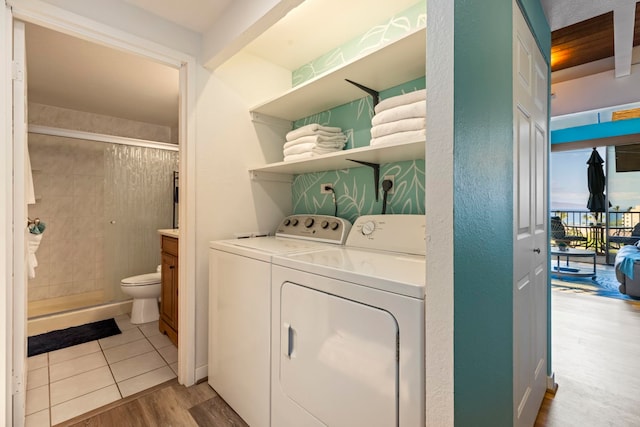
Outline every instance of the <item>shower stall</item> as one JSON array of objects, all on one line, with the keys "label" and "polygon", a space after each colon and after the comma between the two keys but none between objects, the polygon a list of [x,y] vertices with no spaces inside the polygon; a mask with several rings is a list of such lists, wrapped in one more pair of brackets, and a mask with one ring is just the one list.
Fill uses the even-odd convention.
[{"label": "shower stall", "polygon": [[120,290],[120,280],[125,277],[155,271],[160,262],[160,240],[157,229],[172,228],[174,204],[174,173],[178,168],[177,145],[163,143],[134,145],[100,142],[93,140],[40,133],[29,133],[28,143],[34,183],[36,203],[28,208],[29,218],[38,218],[47,225],[40,246],[36,254],[38,264],[34,277],[28,280],[28,316],[30,320],[53,314],[124,301],[128,298]]}]

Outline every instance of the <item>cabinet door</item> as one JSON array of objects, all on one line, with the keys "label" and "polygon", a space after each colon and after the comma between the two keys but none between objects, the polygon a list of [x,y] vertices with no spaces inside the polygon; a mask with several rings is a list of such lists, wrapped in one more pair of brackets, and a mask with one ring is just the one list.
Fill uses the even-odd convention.
[{"label": "cabinet door", "polygon": [[161,318],[166,324],[177,331],[177,258],[173,255],[163,252],[162,255],[162,274],[161,311]]}]

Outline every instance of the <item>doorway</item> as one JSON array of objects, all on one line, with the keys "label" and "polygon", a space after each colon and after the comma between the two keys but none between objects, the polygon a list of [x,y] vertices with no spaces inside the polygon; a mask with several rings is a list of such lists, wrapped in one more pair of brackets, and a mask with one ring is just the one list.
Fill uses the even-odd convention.
[{"label": "doorway", "polygon": [[[84,255],[88,252],[94,256],[97,251],[94,245],[97,241],[89,239],[92,237],[98,238],[100,236],[90,234],[99,228],[97,224],[103,221],[112,225],[110,221],[106,219],[108,210],[114,207],[114,203],[107,203],[103,202],[103,211],[99,212],[100,208],[96,194],[100,192],[95,184],[108,180],[95,172],[101,168],[97,166],[102,162],[109,167],[107,159],[116,160],[120,160],[127,157],[139,160],[142,159],[147,161],[144,163],[152,163],[158,161],[165,164],[167,180],[166,190],[168,194],[166,202],[168,213],[166,223],[159,228],[171,228],[171,224],[173,208],[173,172],[178,169],[177,148],[177,144],[179,132],[177,126],[179,113],[178,108],[178,87],[180,86],[178,78],[178,70],[173,68],[176,92],[175,97],[176,98],[174,114],[175,116],[176,128],[165,132],[169,136],[167,141],[162,141],[157,143],[158,138],[154,137],[155,141],[143,141],[139,138],[133,138],[129,135],[125,136],[119,135],[112,130],[118,128],[114,124],[121,124],[128,120],[128,125],[137,121],[106,114],[104,111],[98,112],[91,111],[87,108],[79,109],[69,108],[71,105],[53,105],[37,103],[31,103],[32,111],[38,111],[38,116],[34,115],[29,123],[37,129],[30,133],[29,139],[38,140],[33,146],[45,147],[43,156],[40,156],[40,160],[32,159],[33,163],[43,165],[47,167],[52,166],[55,170],[56,164],[52,165],[54,156],[50,156],[47,154],[60,154],[59,158],[68,160],[72,158],[73,162],[72,172],[76,172],[75,167],[80,165],[82,170],[77,174],[73,173],[65,175],[65,172],[69,172],[69,165],[63,166],[57,165],[58,168],[66,178],[56,177],[52,175],[36,178],[36,184],[40,184],[41,188],[47,190],[35,195],[36,201],[35,206],[38,206],[38,198],[42,203],[45,197],[54,196],[65,200],[66,204],[58,202],[57,209],[47,211],[47,218],[52,218],[49,223],[48,232],[58,229],[58,235],[64,235],[64,226],[67,225],[71,233],[82,236],[81,240],[85,246],[81,249],[62,250],[63,254],[70,258],[77,258]],[[162,375],[175,377],[178,371],[177,360],[177,350],[172,354],[174,367],[169,367],[170,362],[167,361],[165,355],[161,352],[155,336],[163,337],[158,334],[151,334],[154,331],[135,327],[130,328],[131,325],[124,322],[121,325],[123,338],[126,335],[130,336],[136,334],[129,332],[132,330],[144,336],[146,341],[157,354],[156,359],[163,360],[167,364]],[[87,209],[87,205],[81,205],[82,199],[90,199],[90,203],[91,207],[85,216],[84,222],[82,221],[74,222],[74,218],[70,219],[71,224],[65,224],[65,221],[58,218],[54,218],[55,214],[63,214],[70,210],[76,213]],[[29,392],[29,382],[27,382],[26,389],[27,399],[26,409],[27,415],[34,415],[38,412],[46,412],[52,414],[48,421],[51,423],[57,423],[73,415],[73,411],[69,412],[67,410],[66,415],[55,415],[53,410],[36,411],[32,403],[30,403],[28,398]],[[49,398],[45,401],[51,401],[51,404],[57,403],[61,405],[68,405],[72,399],[68,399],[70,396],[55,394],[53,383],[47,385],[50,393]],[[124,182],[122,177],[116,177],[115,181],[136,187],[146,195],[149,191],[149,185],[143,182],[131,181]],[[154,224],[152,231],[153,236],[145,240],[155,241],[155,251],[153,251],[152,244],[147,244],[145,249],[150,249],[154,252],[159,254],[160,239]],[[110,366],[112,361],[117,360],[112,357],[107,355],[107,351],[115,346],[98,343],[99,347]],[[73,132],[80,133],[73,135],[69,134],[59,135],[55,133],[51,134],[42,128],[62,129]],[[129,131],[143,132],[144,129],[149,130],[149,126],[124,126],[125,133]],[[114,396],[113,391],[120,389],[120,396],[124,396],[123,388],[118,383],[118,387],[103,387],[102,390]],[[101,136],[107,139],[116,139],[119,143],[111,144],[105,144],[105,142],[96,142]],[[97,275],[100,270],[97,260],[100,256],[92,257],[95,269],[92,274]],[[85,193],[80,195],[77,201],[73,199],[78,188],[84,189]],[[143,213],[138,213],[132,215],[143,219],[143,223],[150,216]],[[14,406],[14,409],[18,409],[14,415],[15,419],[19,419],[21,415],[18,406]],[[112,190],[111,193],[118,194],[122,193],[123,186]],[[158,177],[145,172],[135,175],[141,177],[145,177],[149,175],[154,178]],[[91,129],[82,128],[83,125],[88,126],[99,127],[98,131]],[[76,265],[72,265],[71,271],[67,271],[72,277],[75,272]],[[64,190],[70,191],[68,187],[71,187],[70,193],[66,195],[58,193]],[[163,144],[167,146],[172,145],[173,150],[164,150]],[[79,265],[90,264],[89,260],[82,260]],[[42,173],[45,169],[39,169],[35,168],[35,174]],[[116,248],[113,252],[118,253],[127,251]],[[70,363],[80,365],[75,357]],[[86,405],[80,405],[83,411],[89,410]],[[122,143],[127,139],[132,140],[133,144]],[[104,235],[109,233],[103,232],[102,237],[104,241],[109,240]],[[96,398],[96,402],[103,404],[107,402]],[[70,125],[60,127],[60,122],[64,122]],[[78,120],[79,116],[85,119],[90,115],[89,120]],[[137,168],[125,167],[129,173],[130,171]],[[114,378],[118,376],[114,370],[111,375]],[[112,296],[115,292],[116,288],[112,287],[111,290]],[[47,261],[45,252],[43,257],[41,261]],[[20,346],[20,337],[17,338],[17,345]],[[132,346],[131,341],[127,340],[128,347]],[[153,179],[154,185],[161,180]],[[105,156],[105,151],[114,151]],[[35,218],[38,213],[37,209],[33,213]],[[56,378],[61,381],[67,380],[67,378]],[[68,362],[63,360],[55,360],[61,363]],[[53,74],[51,68],[49,67],[48,73]],[[66,387],[58,387],[58,389],[69,389]],[[78,50],[71,49],[74,53],[78,53]],[[101,368],[91,369],[91,371],[100,370]],[[104,246],[109,247],[114,245],[107,245],[103,242]],[[107,104],[107,99],[103,98],[105,104]],[[32,217],[32,212],[29,212],[28,216]],[[32,372],[30,371],[28,376],[32,377]],[[42,264],[35,268],[46,266]],[[103,170],[110,170],[107,166]],[[32,97],[39,100],[43,98]],[[77,357],[84,357],[89,355],[83,355]],[[17,324],[21,319],[16,319]],[[63,61],[59,57],[57,61]],[[128,103],[134,103],[130,99]],[[103,187],[103,193],[107,194]],[[85,137],[88,133],[91,136]],[[110,148],[103,148],[108,145]],[[101,153],[95,156],[96,152]],[[114,221],[117,224],[121,221]],[[37,83],[36,78],[33,83]],[[159,145],[154,148],[154,144]],[[19,146],[14,147],[19,150]],[[119,233],[112,233],[111,234],[116,235]],[[92,354],[91,358],[96,358]],[[90,364],[84,366],[94,366]],[[44,370],[54,372],[49,369]],[[27,39],[29,34],[27,30]],[[164,188],[164,186],[160,185],[158,186]],[[124,215],[125,218],[130,215]],[[97,134],[98,138],[94,138]],[[153,267],[159,263],[158,261]],[[104,273],[104,265],[102,268]],[[144,360],[148,361],[148,357]]]}]

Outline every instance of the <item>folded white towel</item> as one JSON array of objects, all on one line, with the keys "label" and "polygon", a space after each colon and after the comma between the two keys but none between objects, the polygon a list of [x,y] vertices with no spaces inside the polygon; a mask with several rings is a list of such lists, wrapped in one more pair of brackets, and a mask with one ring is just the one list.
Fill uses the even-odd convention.
[{"label": "folded white towel", "polygon": [[314,155],[313,154],[312,152],[304,152],[306,153],[294,154],[284,157],[284,161],[292,161],[306,159],[310,158]]},{"label": "folded white towel", "polygon": [[412,103],[426,99],[426,89],[423,89],[401,95],[396,96],[384,99],[377,104],[374,108],[376,114],[385,110],[396,107],[402,105],[412,104]]},{"label": "folded white towel", "polygon": [[403,132],[408,131],[425,129],[426,123],[426,118],[422,117],[417,118],[404,119],[396,121],[381,124],[371,127],[371,134],[372,138],[376,138],[398,132]]},{"label": "folded white towel", "polygon": [[426,117],[426,101],[419,101],[414,103],[405,105],[397,106],[374,115],[372,119],[372,125],[375,126],[380,124],[387,123],[409,118]]},{"label": "folded white towel", "polygon": [[387,135],[377,138],[372,138],[369,145],[373,146],[390,145],[403,143],[407,143],[424,141],[426,137],[426,132],[423,128],[422,130],[418,130],[402,132],[395,133]]},{"label": "folded white towel", "polygon": [[287,142],[284,144],[283,149],[287,149],[293,146],[301,144],[313,143],[317,144],[330,143],[344,143],[347,139],[345,135],[341,133],[339,133],[334,136],[329,137],[318,135],[313,135],[303,136]]},{"label": "folded white towel", "polygon": [[341,132],[341,128],[337,127],[333,127],[323,126],[316,123],[311,123],[313,124],[306,125],[291,131],[287,133],[286,138],[287,141],[292,141],[302,136],[313,135],[320,131],[330,133],[337,133]]},{"label": "folded white towel", "polygon": [[285,157],[290,155],[303,153],[307,152],[311,152],[314,147],[316,147],[316,143],[311,142],[309,143],[299,144],[291,146],[283,150],[283,153]]},{"label": "folded white towel", "polygon": [[311,152],[315,155],[319,155],[340,151],[342,151],[342,149],[333,147],[329,148],[318,147],[314,147]]},{"label": "folded white towel", "polygon": [[28,255],[27,259],[28,273],[28,278],[35,278],[35,269],[38,265],[37,259],[35,254],[39,247],[42,239],[43,234],[34,234],[27,231],[27,247]]}]

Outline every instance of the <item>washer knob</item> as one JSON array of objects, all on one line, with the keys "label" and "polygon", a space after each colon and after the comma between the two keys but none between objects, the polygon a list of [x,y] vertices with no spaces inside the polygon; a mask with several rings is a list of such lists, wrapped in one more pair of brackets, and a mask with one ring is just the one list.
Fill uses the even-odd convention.
[{"label": "washer knob", "polygon": [[304,223],[304,224],[306,228],[310,228],[312,227],[314,223],[314,219],[312,218],[307,218]]},{"label": "washer knob", "polygon": [[289,226],[291,224],[291,220],[288,218],[286,218],[283,222],[284,226]]},{"label": "washer knob", "polygon": [[339,227],[339,222],[335,221],[333,222],[332,222],[330,226],[331,228],[331,230],[337,230]]},{"label": "washer knob", "polygon": [[297,226],[299,222],[300,221],[296,218],[295,217],[292,221],[292,226]]},{"label": "washer knob", "polygon": [[368,221],[363,224],[362,229],[361,231],[363,235],[369,235],[373,233],[375,229],[375,223],[372,221]]},{"label": "washer knob", "polygon": [[328,228],[329,224],[330,223],[326,220],[323,220],[321,223],[321,227],[324,229]]}]

